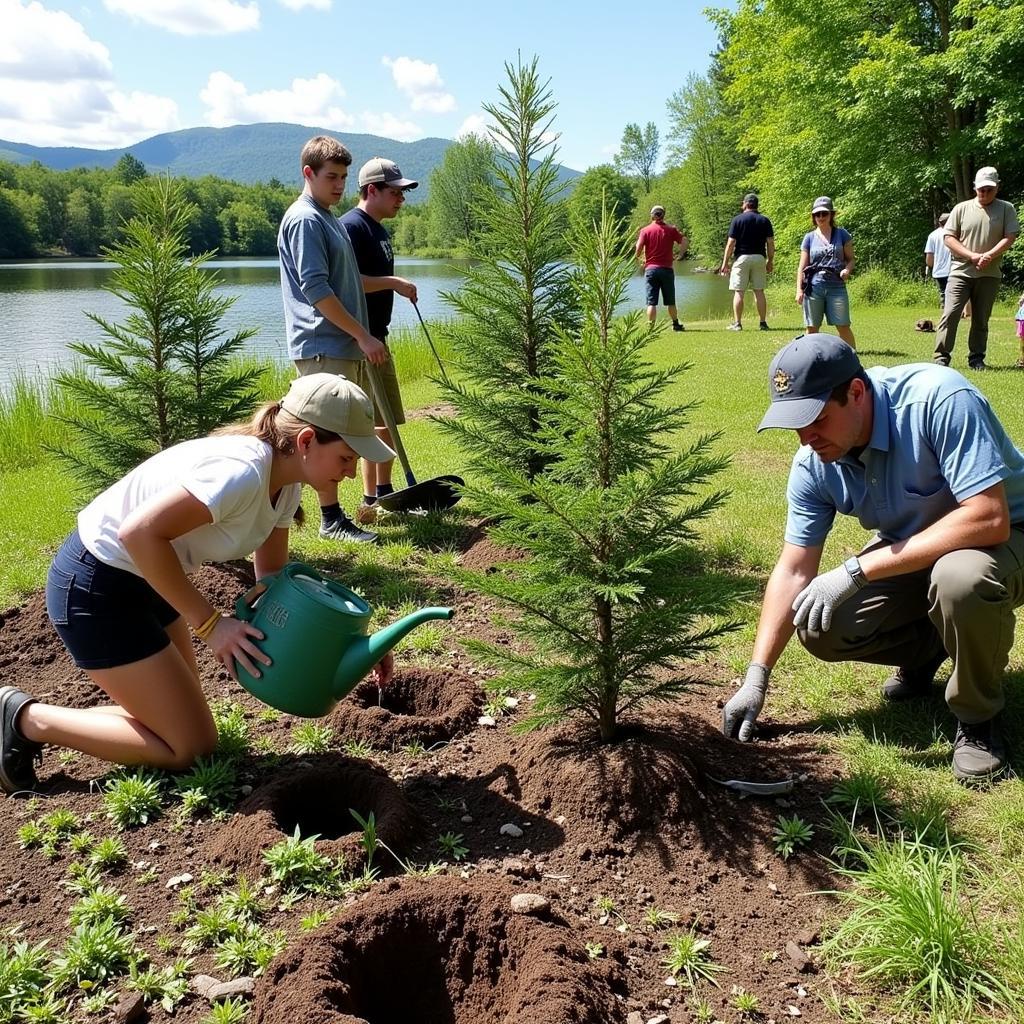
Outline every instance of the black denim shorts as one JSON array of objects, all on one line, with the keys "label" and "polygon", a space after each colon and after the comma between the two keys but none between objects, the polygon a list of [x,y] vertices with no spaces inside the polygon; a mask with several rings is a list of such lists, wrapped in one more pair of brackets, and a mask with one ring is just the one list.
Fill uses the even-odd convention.
[{"label": "black denim shorts", "polygon": [[137,662],[157,653],[171,642],[165,628],[180,615],[143,579],[130,572],[110,566],[98,560],[84,547],[76,529],[66,539],[51,563],[47,579],[45,596],[48,615],[76,664],[83,669],[106,669]]}]

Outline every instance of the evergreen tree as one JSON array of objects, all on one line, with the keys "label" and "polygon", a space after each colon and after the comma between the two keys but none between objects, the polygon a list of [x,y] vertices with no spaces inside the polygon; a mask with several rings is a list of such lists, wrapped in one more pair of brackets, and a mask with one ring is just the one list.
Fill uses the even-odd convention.
[{"label": "evergreen tree", "polygon": [[443,382],[448,398],[459,409],[459,416],[441,421],[443,428],[457,436],[477,468],[492,465],[495,452],[501,452],[505,465],[532,478],[544,465],[536,440],[542,427],[537,383],[552,373],[550,346],[558,328],[570,329],[578,322],[566,256],[555,146],[550,133],[553,104],[548,83],[540,82],[536,58],[528,65],[506,66],[508,85],[500,89],[501,102],[483,107],[496,123],[490,130],[503,152],[495,160],[496,187],[481,194],[476,208],[481,224],[470,249],[474,260],[458,293],[444,295],[459,316],[447,329],[462,383]]},{"label": "evergreen tree", "polygon": [[503,672],[494,685],[514,684],[538,695],[527,726],[550,724],[570,715],[584,715],[596,723],[601,741],[614,741],[619,717],[628,710],[679,694],[688,684],[677,663],[710,649],[735,623],[711,620],[719,602],[687,569],[694,563],[695,523],[721,507],[725,492],[704,493],[706,482],[729,462],[710,451],[719,433],[701,435],[679,451],[669,439],[686,424],[693,405],[661,404],[664,391],[687,366],[655,370],[645,353],[653,338],[639,310],[619,319],[615,317],[633,270],[630,239],[605,210],[599,225],[577,222],[573,236],[574,287],[584,316],[579,332],[556,331],[547,349],[552,375],[536,382],[544,427],[535,442],[546,457],[546,470],[531,478],[497,453],[485,463],[485,476],[500,486],[469,486],[468,493],[476,507],[499,522],[490,534],[498,543],[528,552],[531,557],[492,574],[460,573],[461,580],[476,590],[503,600],[523,612],[518,629],[529,647],[525,653],[480,641],[466,645]]},{"label": "evergreen tree", "polygon": [[130,309],[123,323],[113,323],[94,313],[86,314],[106,335],[104,344],[72,343],[69,347],[84,359],[84,367],[59,374],[56,382],[78,411],[66,417],[77,443],[57,450],[91,491],[101,489],[159,450],[204,433],[249,411],[257,399],[255,387],[264,370],[260,367],[232,368],[229,360],[255,331],[243,328],[225,339],[220,321],[235,299],[213,295],[217,277],[200,269],[210,254],[187,259],[186,229],[194,211],[176,182],[161,178],[146,184],[140,191],[138,213],[125,227],[123,240],[105,250],[104,255],[118,265],[107,288]]}]

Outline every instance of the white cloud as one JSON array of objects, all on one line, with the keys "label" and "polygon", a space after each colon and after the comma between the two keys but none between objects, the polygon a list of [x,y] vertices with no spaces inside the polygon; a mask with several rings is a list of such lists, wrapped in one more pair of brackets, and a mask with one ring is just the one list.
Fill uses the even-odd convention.
[{"label": "white cloud", "polygon": [[364,111],[359,118],[359,128],[368,133],[399,141],[411,141],[423,137],[424,133],[421,127],[414,122],[403,120],[387,112],[372,112]]},{"label": "white cloud", "polygon": [[104,0],[104,6],[113,13],[126,15],[135,20],[181,35],[214,35],[235,33],[259,28],[260,19],[259,5],[255,1],[243,3],[232,0]]},{"label": "white cloud", "polygon": [[286,8],[297,11],[307,8],[326,11],[331,9],[332,4],[332,0],[279,0],[279,3]]},{"label": "white cloud", "polygon": [[0,137],[40,146],[64,145],[97,148],[113,148],[128,145],[145,137],[180,127],[177,104],[169,98],[138,92],[126,93],[116,89],[108,48],[90,38],[81,24],[65,13],[48,10],[42,3],[0,0],[0,22],[6,26],[0,41]]},{"label": "white cloud", "polygon": [[346,94],[340,83],[323,72],[310,79],[294,79],[289,89],[269,90],[250,93],[245,85],[221,70],[210,74],[206,87],[200,93],[200,98],[206,106],[205,119],[211,126],[222,127],[235,124],[277,121],[320,126],[336,130],[351,129],[355,119],[339,105]]},{"label": "white cloud", "polygon": [[435,114],[450,112],[456,108],[456,102],[454,96],[444,90],[444,84],[437,65],[404,56],[393,59],[383,56],[382,63],[391,70],[394,83],[399,90],[408,96],[412,110]]},{"label": "white cloud", "polygon": [[457,131],[455,135],[456,139],[461,139],[470,135],[475,135],[486,139],[490,137],[487,128],[488,121],[483,114],[477,113],[467,117]]},{"label": "white cloud", "polygon": [[112,68],[108,48],[89,38],[83,26],[66,13],[48,10],[39,2],[22,3],[18,0],[0,0],[0,20],[6,27],[0,39],[0,78],[54,82],[80,79],[101,80],[111,78]]}]

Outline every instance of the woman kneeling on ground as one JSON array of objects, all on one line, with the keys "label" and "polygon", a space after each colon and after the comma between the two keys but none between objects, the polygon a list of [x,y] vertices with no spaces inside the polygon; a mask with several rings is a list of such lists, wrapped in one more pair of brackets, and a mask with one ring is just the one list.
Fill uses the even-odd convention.
[{"label": "woman kneeling on ground", "polygon": [[[289,526],[299,513],[303,483],[319,491],[355,475],[359,455],[375,462],[391,459],[395,453],[375,436],[372,404],[362,391],[344,377],[316,373],[294,379],[285,398],[262,407],[249,424],[224,428],[207,437],[178,444],[151,457],[93,500],[78,516],[78,524],[53,559],[46,586],[47,612],[74,661],[114,703],[82,710],[44,704],[12,686],[0,687],[0,788],[10,793],[34,788],[43,743],[68,747],[111,762],[179,770],[215,750],[217,730],[201,684],[188,626],[212,649],[217,660],[235,679],[235,660],[255,677],[270,660],[255,643],[264,635],[252,625],[217,610],[191,583],[188,576],[206,561],[220,562],[252,555],[257,579],[276,573],[287,563]],[[374,668],[381,686],[393,672],[390,654]]]},{"label": "woman kneeling on ground", "polygon": [[855,349],[855,341],[851,326],[849,299],[846,284],[852,272],[854,261],[852,238],[845,229],[836,225],[833,201],[826,195],[815,200],[812,206],[812,222],[814,230],[806,234],[802,241],[796,284],[796,303],[802,305],[806,333],[818,333],[824,318],[835,328],[840,338]]}]

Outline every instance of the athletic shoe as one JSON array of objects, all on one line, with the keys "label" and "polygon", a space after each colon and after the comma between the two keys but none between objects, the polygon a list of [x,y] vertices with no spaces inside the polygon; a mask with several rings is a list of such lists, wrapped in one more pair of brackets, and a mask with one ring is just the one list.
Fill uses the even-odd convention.
[{"label": "athletic shoe", "polygon": [[983,361],[979,361],[981,362],[969,363],[968,369],[974,371],[984,371],[989,369],[988,365]]},{"label": "athletic shoe", "polygon": [[686,330],[683,324],[678,322],[673,324],[672,331],[681,332]]},{"label": "athletic shoe", "polygon": [[948,656],[944,651],[923,665],[915,668],[898,667],[893,675],[883,684],[882,695],[887,700],[897,702],[928,697],[937,671]]},{"label": "athletic shoe", "polygon": [[965,781],[989,779],[1001,774],[1006,764],[1006,752],[997,718],[993,718],[986,722],[970,725],[960,722],[954,742],[952,768],[955,778]]},{"label": "athletic shoe", "polygon": [[321,524],[319,535],[321,539],[371,544],[380,543],[378,534],[363,530],[347,516],[343,516],[336,521],[329,525]]},{"label": "athletic shoe", "polygon": [[769,331],[770,327],[766,321],[760,321],[759,328],[760,331]]},{"label": "athletic shoe", "polygon": [[742,331],[742,326],[740,322],[735,322],[726,328],[729,331]]},{"label": "athletic shoe", "polygon": [[355,521],[362,525],[372,525],[377,521],[378,509],[376,504],[371,505],[367,504],[363,501],[358,506],[355,513]]},{"label": "athletic shoe", "polygon": [[17,732],[14,724],[18,714],[25,705],[35,700],[14,686],[5,686],[0,689],[0,788],[9,793],[33,790],[38,783],[33,764],[42,762],[42,745],[26,739]]}]

